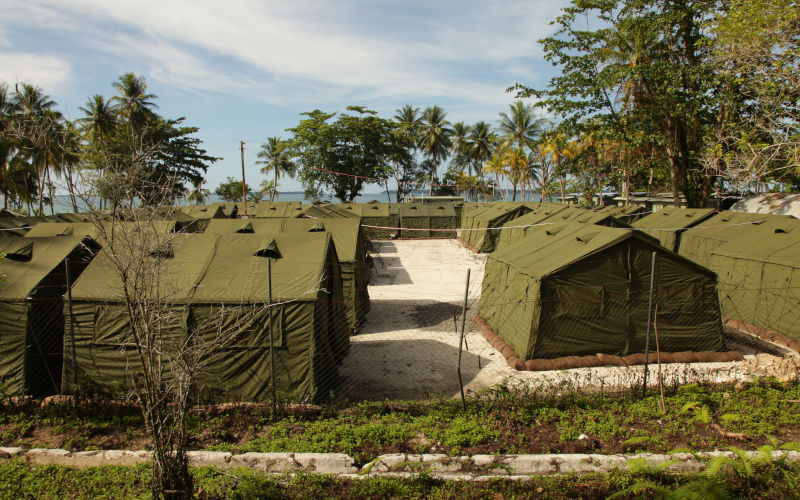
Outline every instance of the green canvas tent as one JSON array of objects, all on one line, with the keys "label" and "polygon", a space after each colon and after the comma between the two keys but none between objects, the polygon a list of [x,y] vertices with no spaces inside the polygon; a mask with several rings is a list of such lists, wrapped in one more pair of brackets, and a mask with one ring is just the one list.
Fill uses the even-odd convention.
[{"label": "green canvas tent", "polygon": [[712,254],[715,249],[732,241],[747,241],[757,233],[762,233],[769,228],[780,228],[788,231],[796,226],[800,225],[800,220],[791,216],[747,213],[723,211],[692,228],[684,232],[681,236],[679,253],[704,266],[710,267]]},{"label": "green canvas tent", "polygon": [[515,203],[496,203],[482,211],[477,211],[471,214],[467,221],[468,226],[462,227],[462,239],[477,252],[490,252],[494,251],[496,241],[502,230],[498,228],[519,217],[531,211],[529,204]]},{"label": "green canvas tent", "polygon": [[305,216],[321,218],[360,218],[360,216],[352,210],[349,210],[333,204],[325,203],[324,204],[312,205],[305,208],[303,212]]},{"label": "green canvas tent", "polygon": [[347,309],[348,320],[351,330],[356,330],[370,309],[367,285],[368,271],[365,246],[368,242],[361,229],[359,219],[327,219],[297,218],[295,219],[257,219],[237,220],[229,219],[212,221],[205,232],[209,234],[251,233],[262,234],[270,234],[278,232],[303,232],[328,231],[332,236],[341,270],[343,293]]},{"label": "green canvas tent", "polygon": [[[458,219],[454,208],[451,204],[405,203],[399,205],[400,237],[405,238],[425,238],[429,237],[444,238],[455,238]],[[441,231],[446,228],[453,231]]]},{"label": "green canvas tent", "polygon": [[775,221],[751,227],[746,236],[732,240],[712,250],[709,267],[719,275],[720,285],[720,301],[723,315],[728,318],[787,336],[800,341],[800,225],[797,220],[785,218],[781,224]]},{"label": "green canvas tent", "polygon": [[[87,222],[75,223],[50,223],[46,222],[37,224],[30,229],[26,235],[32,237],[57,236],[69,236],[79,234],[89,235],[93,238],[102,241],[104,233],[110,236],[114,231],[128,232],[137,227],[137,223],[129,222],[104,223],[105,231],[101,230],[96,224]],[[160,219],[143,221],[139,225],[140,229],[156,232],[162,234],[180,232],[192,233],[197,226],[186,221]]]},{"label": "green canvas tent", "polygon": [[[214,344],[221,329],[229,340],[206,353],[196,381],[208,397],[219,400],[264,402],[269,399],[271,388],[270,352],[275,357],[275,389],[296,401],[317,401],[325,398],[338,382],[337,364],[349,351],[349,335],[343,303],[339,267],[331,237],[327,232],[305,233],[284,232],[272,234],[207,234],[175,235],[172,239],[170,256],[162,271],[163,280],[157,286],[171,297],[168,306],[173,313],[173,322],[163,326],[161,333],[167,352],[193,334],[197,345]],[[67,338],[66,353],[75,348],[79,383],[91,383],[98,392],[117,393],[137,378],[137,365],[123,304],[118,276],[113,272],[105,250],[100,253],[73,286],[74,345]],[[268,302],[268,258],[272,258],[272,307],[266,307]],[[67,362],[63,378],[64,390],[71,391],[73,375]]]},{"label": "green canvas tent", "polygon": [[672,251],[678,251],[681,235],[684,231],[701,223],[715,214],[717,210],[709,208],[697,209],[667,207],[635,221],[632,226],[645,232],[658,239],[662,246]]},{"label": "green canvas tent", "polygon": [[531,212],[506,223],[509,228],[501,230],[495,246],[495,251],[501,250],[514,242],[524,238],[529,231],[534,231],[542,225],[550,225],[570,222],[578,224],[585,224],[621,228],[629,228],[630,226],[620,221],[613,216],[603,211],[592,211],[572,206],[554,205],[544,205],[535,209]]},{"label": "green canvas tent", "polygon": [[250,214],[251,217],[262,218],[291,218],[303,216],[303,212],[306,207],[297,201],[285,202],[276,201],[272,202],[266,201],[260,201],[256,210]]},{"label": "green canvas tent", "polygon": [[562,223],[538,228],[504,249],[490,254],[486,265],[479,308],[480,316],[524,359],[545,358],[602,353],[617,355],[627,355],[644,351],[647,326],[651,259],[654,251],[657,255],[655,281],[656,288],[655,303],[659,308],[657,324],[661,350],[669,352],[692,350],[700,351],[719,350],[723,347],[722,328],[717,291],[717,281],[714,273],[658,245],[656,240],[640,232],[594,225]]},{"label": "green canvas tent", "polygon": [[[399,233],[397,229],[399,221],[398,213],[400,209],[395,205],[391,205],[383,203],[370,203],[366,204],[352,203],[346,203],[344,204],[336,204],[336,206],[357,215],[361,219],[361,223],[365,234],[368,238],[389,238],[391,235]],[[365,227],[367,226],[376,226],[374,227]]]},{"label": "green canvas tent", "polygon": [[207,226],[209,221],[213,219],[223,219],[227,218],[223,207],[218,205],[193,205],[189,206],[184,206],[176,207],[177,210],[195,220],[196,231],[191,232],[203,232]]},{"label": "green canvas tent", "polygon": [[593,211],[603,212],[608,214],[627,224],[632,224],[646,215],[647,215],[647,211],[646,207],[642,206],[628,205],[630,206],[621,206],[609,205],[604,207],[596,209]]},{"label": "green canvas tent", "polygon": [[72,280],[78,277],[87,265],[98,246],[83,234],[65,237],[20,238],[0,240],[0,248],[7,256],[2,262],[2,270],[6,277],[0,283],[0,382],[5,394],[26,394],[36,396],[55,394],[60,391],[65,327],[64,308],[64,295],[67,290],[66,259],[69,258],[69,273]]}]

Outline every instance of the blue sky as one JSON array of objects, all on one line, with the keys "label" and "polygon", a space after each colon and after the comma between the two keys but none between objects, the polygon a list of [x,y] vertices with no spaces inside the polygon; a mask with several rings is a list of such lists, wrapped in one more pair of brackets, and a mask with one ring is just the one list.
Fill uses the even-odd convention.
[{"label": "blue sky", "polygon": [[[566,1],[385,0],[291,1],[261,0],[128,1],[120,0],[0,0],[0,79],[12,85],[19,80],[37,84],[59,104],[59,109],[72,119],[80,116],[78,109],[93,94],[113,95],[111,84],[122,73],[132,71],[145,78],[163,116],[170,118],[186,116],[186,124],[198,127],[208,153],[225,158],[209,168],[206,187],[212,190],[227,176],[241,176],[239,140],[246,141],[245,161],[249,184],[256,186],[263,177],[254,163],[259,146],[268,136],[287,136],[285,129],[298,123],[300,112],[313,110],[338,111],[351,104],[368,106],[388,118],[405,103],[424,108],[435,103],[446,109],[450,121],[495,121],[514,99],[505,89],[516,82],[542,87],[555,72],[543,58],[537,40],[552,33],[550,24]],[[281,180],[281,191],[301,189],[298,182]],[[380,190],[375,186],[367,186],[367,193]]]}]

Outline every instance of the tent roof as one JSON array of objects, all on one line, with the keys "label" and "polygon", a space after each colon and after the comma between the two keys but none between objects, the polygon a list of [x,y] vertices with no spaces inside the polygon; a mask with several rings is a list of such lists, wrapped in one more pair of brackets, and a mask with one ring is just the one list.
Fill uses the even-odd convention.
[{"label": "tent roof", "polygon": [[416,203],[399,204],[399,215],[402,217],[455,217],[456,213],[454,207],[450,204]]},{"label": "tent roof", "polygon": [[[637,238],[657,247],[657,241],[650,237],[634,231],[603,226],[571,223],[567,222],[546,226],[530,228],[523,238],[510,244],[505,248],[490,254],[489,258],[505,263],[534,278],[541,278],[552,274],[588,256],[601,251],[617,243],[630,238]],[[694,267],[699,267],[687,260],[681,258]]]},{"label": "tent roof", "polygon": [[297,217],[302,215],[305,208],[299,201],[277,202],[262,201],[258,203],[257,209],[249,215],[259,218],[274,218]]},{"label": "tent roof", "polygon": [[717,211],[712,208],[700,208],[696,209],[684,208],[667,207],[661,210],[644,217],[633,223],[633,227],[644,229],[684,229],[692,227],[713,216]]},{"label": "tent roof", "polygon": [[219,205],[191,205],[189,206],[183,206],[177,207],[177,210],[189,216],[194,219],[202,219],[221,218],[226,216],[223,206]]},{"label": "tent roof", "polygon": [[86,235],[76,235],[67,237],[42,237],[36,238],[30,237],[0,240],[0,251],[6,252],[6,257],[3,261],[1,269],[6,276],[4,280],[0,282],[0,299],[25,299],[39,283],[77,247],[81,244]]},{"label": "tent roof", "polygon": [[787,219],[780,223],[765,223],[752,227],[743,237],[730,240],[713,251],[711,255],[718,255],[736,259],[750,260],[780,265],[795,268],[800,268],[800,221]]},{"label": "tent roof", "polygon": [[352,262],[356,260],[356,254],[358,247],[358,240],[362,237],[359,219],[341,219],[329,218],[325,219],[309,218],[294,218],[292,219],[248,219],[244,220],[230,219],[219,219],[211,220],[205,232],[207,234],[230,234],[240,232],[250,232],[258,234],[272,234],[282,232],[294,232],[307,233],[317,231],[327,231],[332,234],[333,240],[339,259],[345,262]]},{"label": "tent roof", "polygon": [[[332,239],[327,232],[312,233],[234,234],[177,234],[170,238],[173,256],[167,260],[164,269],[167,276],[161,292],[179,301],[226,303],[265,302],[267,298],[267,259],[264,255],[268,249],[277,247],[281,257],[273,260],[272,273],[273,300],[314,300],[315,294],[308,292],[316,290]],[[72,295],[75,300],[116,301],[121,300],[119,278],[111,269],[106,250],[102,250],[82,274],[73,287]]]},{"label": "tent roof", "polygon": [[357,218],[360,216],[351,210],[347,210],[339,206],[332,204],[321,204],[319,205],[313,205],[304,209],[304,214],[308,216],[315,217],[338,218]]},{"label": "tent roof", "polygon": [[[95,239],[102,239],[102,231],[93,223],[83,222],[81,223],[39,223],[32,227],[25,236],[30,237],[56,236],[89,235]],[[150,220],[143,223],[142,228],[154,231],[158,233],[165,234],[175,231],[179,225],[181,221],[160,219],[156,220]],[[129,222],[115,222],[113,228],[116,231],[125,228],[135,228],[137,223]],[[112,224],[108,222],[104,224],[107,232],[112,231]]]}]

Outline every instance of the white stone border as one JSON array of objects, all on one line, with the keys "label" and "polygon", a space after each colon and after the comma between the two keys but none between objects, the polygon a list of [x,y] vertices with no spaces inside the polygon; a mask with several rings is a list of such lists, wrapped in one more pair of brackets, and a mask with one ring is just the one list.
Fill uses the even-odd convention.
[{"label": "white stone border", "polygon": [[[644,461],[653,468],[671,461],[676,462],[664,468],[673,472],[700,472],[710,459],[721,456],[736,458],[735,453],[727,451],[663,454],[623,454],[611,455],[589,454],[486,455],[452,457],[442,454],[389,454],[380,456],[359,470],[350,456],[343,454],[309,453],[247,453],[235,455],[228,452],[204,451],[189,451],[188,456],[191,466],[208,466],[224,470],[242,467],[257,471],[277,474],[303,472],[359,478],[381,476],[412,476],[424,471],[434,476],[449,479],[523,478],[531,475],[603,473],[618,469],[625,469],[631,460]],[[152,458],[151,451],[103,450],[75,452],[59,449],[26,449],[15,447],[0,447],[0,462],[16,459],[31,465],[56,465],[80,468],[98,466],[130,466],[149,462]],[[800,451],[772,451],[772,460],[800,461]],[[749,458],[759,457],[758,452],[748,451]]]}]

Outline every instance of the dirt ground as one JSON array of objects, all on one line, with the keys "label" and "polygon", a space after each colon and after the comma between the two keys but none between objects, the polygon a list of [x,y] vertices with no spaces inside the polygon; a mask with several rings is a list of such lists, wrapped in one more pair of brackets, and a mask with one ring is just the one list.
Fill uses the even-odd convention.
[{"label": "dirt ground", "polygon": [[[342,400],[425,399],[433,397],[457,398],[460,394],[458,374],[459,335],[467,272],[471,270],[467,319],[477,312],[486,254],[473,254],[453,239],[373,241],[373,277],[369,287],[371,309],[359,333],[351,338],[351,350],[340,369],[344,381],[337,395]],[[467,321],[465,349],[462,353],[462,378],[467,395],[506,381],[511,385],[568,384],[575,388],[626,388],[641,383],[644,367],[601,367],[542,372],[519,372],[509,367],[501,355],[478,332],[476,326]],[[661,366],[664,384],[682,384],[702,381],[719,383],[728,381],[749,380],[755,369],[782,363],[784,353],[779,350],[766,354],[770,349],[737,335],[728,338],[729,348],[745,353],[745,362],[673,364]],[[651,383],[657,380],[657,367],[652,364],[648,375]]]}]

